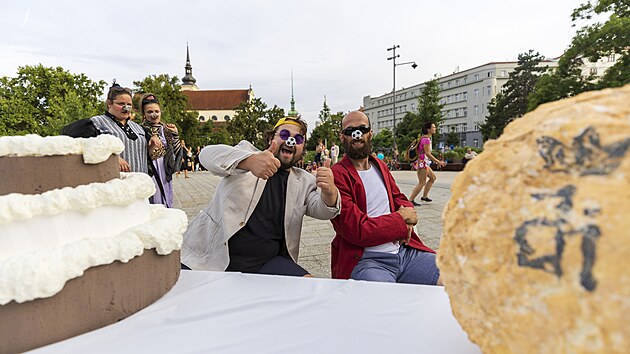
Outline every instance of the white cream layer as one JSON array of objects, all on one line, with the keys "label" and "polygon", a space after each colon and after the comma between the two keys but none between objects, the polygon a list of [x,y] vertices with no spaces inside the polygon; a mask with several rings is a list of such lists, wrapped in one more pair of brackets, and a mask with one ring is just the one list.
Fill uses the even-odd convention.
[{"label": "white cream layer", "polygon": [[133,201],[131,205],[105,205],[86,212],[82,211],[70,210],[61,214],[49,215],[37,215],[31,218],[19,220],[5,224],[0,224],[0,262],[11,257],[26,254],[34,251],[51,249],[58,246],[63,246],[83,239],[94,238],[112,237],[135,225],[147,222],[150,217],[149,203],[147,199]]},{"label": "white cream layer", "polygon": [[[105,183],[93,183],[73,188],[69,187],[57,189],[40,194],[31,195],[15,193],[0,196],[0,235],[5,235],[2,226],[21,220],[29,220],[39,216],[50,216],[59,215],[71,211],[88,213],[103,205],[127,206],[141,199],[147,199],[155,193],[155,186],[152,180],[148,175],[141,173],[121,173],[121,178],[111,180]],[[110,219],[114,222],[124,222],[124,220]]]},{"label": "white cream layer", "polygon": [[79,154],[83,155],[84,162],[88,164],[94,164],[102,162],[106,160],[113,154],[120,154],[124,149],[124,145],[120,139],[112,135],[106,134],[102,134],[93,138],[74,138],[67,136],[54,136],[42,137],[38,135],[31,134],[23,136],[6,136],[0,137],[0,157],[5,156],[43,156],[62,155]]},{"label": "white cream layer", "polygon": [[66,281],[81,276],[85,270],[91,267],[108,264],[117,261],[126,262],[143,253],[145,249],[155,248],[158,254],[165,255],[181,248],[183,236],[187,226],[187,217],[183,211],[176,209],[167,209],[160,205],[148,205],[150,219],[144,223],[138,224],[112,237],[88,238],[55,247],[50,247],[11,257],[0,261],[0,306],[14,300],[19,303],[39,298],[44,298],[52,296],[61,291]]}]

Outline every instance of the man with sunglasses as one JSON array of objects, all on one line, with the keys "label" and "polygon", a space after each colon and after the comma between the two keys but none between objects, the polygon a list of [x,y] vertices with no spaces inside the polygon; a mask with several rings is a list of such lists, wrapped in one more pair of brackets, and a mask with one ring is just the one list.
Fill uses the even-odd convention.
[{"label": "man with sunglasses", "polygon": [[308,276],[308,272],[297,264],[303,215],[328,221],[340,213],[340,197],[334,182],[332,171],[327,167],[318,168],[316,177],[294,166],[303,156],[307,125],[301,118],[287,117],[279,120],[272,130],[266,133],[268,148],[260,152],[248,141],[241,141],[237,146],[215,145],[204,148],[200,154],[200,163],[214,174],[223,177],[216,190],[212,201],[190,224],[185,234],[182,249],[182,264],[192,269],[200,270],[237,271],[251,273],[302,276]]},{"label": "man with sunglasses", "polygon": [[412,228],[417,222],[416,212],[411,202],[401,193],[385,163],[371,155],[372,133],[367,116],[363,112],[356,111],[348,113],[343,119],[340,136],[346,155],[340,162],[332,167],[335,182],[340,192],[343,208],[340,214],[331,221],[336,233],[332,243],[332,278],[435,285],[439,279],[439,271],[435,264],[435,252],[423,244]]}]

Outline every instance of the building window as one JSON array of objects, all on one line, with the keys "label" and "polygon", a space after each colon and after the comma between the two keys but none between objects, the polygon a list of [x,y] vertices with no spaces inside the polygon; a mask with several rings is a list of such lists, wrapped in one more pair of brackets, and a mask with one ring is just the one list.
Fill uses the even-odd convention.
[{"label": "building window", "polygon": [[455,82],[455,85],[458,86],[460,85],[460,81],[458,78]]},{"label": "building window", "polygon": [[204,122],[205,121],[205,117],[203,116],[199,116],[199,120],[200,122]]},{"label": "building window", "polygon": [[467,91],[466,90],[463,94],[463,99],[466,100],[468,99]]},{"label": "building window", "polygon": [[479,98],[479,89],[474,89],[474,96],[475,98]]},{"label": "building window", "polygon": [[467,82],[467,77],[464,77],[463,79],[463,83],[466,84]]},{"label": "building window", "polygon": [[491,71],[490,71],[487,73],[487,77],[492,77],[494,73]]},{"label": "building window", "polygon": [[463,132],[467,132],[467,123],[463,123],[462,128]]},{"label": "building window", "polygon": [[479,147],[479,143],[478,139],[474,138],[476,139],[473,139],[473,143],[474,147],[477,147],[475,148]]},{"label": "building window", "polygon": [[616,58],[614,52],[612,55],[611,53],[608,57],[608,62],[615,62]]},{"label": "building window", "polygon": [[491,96],[491,87],[489,84],[487,87],[487,96]]},{"label": "building window", "polygon": [[475,74],[474,76],[474,80],[477,81],[479,80],[479,74]]},{"label": "building window", "polygon": [[451,82],[450,81],[447,83],[447,87],[450,88],[451,86]]},{"label": "building window", "polygon": [[590,67],[590,75],[597,75],[597,69],[596,67],[592,67],[591,69]]},{"label": "building window", "polygon": [[230,119],[231,119],[229,115],[225,115],[224,118],[225,121],[230,121]]},{"label": "building window", "polygon": [[213,121],[217,121],[218,119],[219,118],[215,115],[213,115],[212,118]]},{"label": "building window", "polygon": [[474,107],[474,115],[478,115],[479,113],[479,107],[480,106],[476,105]]},{"label": "building window", "polygon": [[506,70],[502,70],[501,73],[501,77],[505,77],[507,76],[507,72]]}]

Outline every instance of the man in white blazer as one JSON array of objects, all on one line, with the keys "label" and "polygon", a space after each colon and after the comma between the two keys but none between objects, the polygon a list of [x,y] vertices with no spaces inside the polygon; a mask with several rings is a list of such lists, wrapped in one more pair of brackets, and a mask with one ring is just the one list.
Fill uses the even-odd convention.
[{"label": "man in white blazer", "polygon": [[185,234],[182,249],[182,265],[197,270],[236,271],[252,273],[303,276],[308,276],[308,272],[297,264],[303,215],[308,215],[315,218],[326,220],[336,217],[341,209],[339,192],[335,186],[332,172],[327,166],[318,168],[316,176],[294,166],[303,157],[307,125],[301,118],[287,117],[279,120],[272,131],[267,132],[268,150],[260,151],[247,141],[241,141],[237,146],[217,145],[205,147],[200,154],[200,162],[209,171],[222,178],[209,205],[192,220]]}]

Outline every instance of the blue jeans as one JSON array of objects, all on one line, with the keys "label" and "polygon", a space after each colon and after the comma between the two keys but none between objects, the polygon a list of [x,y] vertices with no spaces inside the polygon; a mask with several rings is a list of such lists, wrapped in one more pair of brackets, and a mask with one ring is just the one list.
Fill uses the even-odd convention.
[{"label": "blue jeans", "polygon": [[381,252],[365,252],[353,270],[350,279],[371,281],[405,283],[415,284],[436,285],[440,274],[439,270],[435,263],[435,254],[418,250],[410,247],[402,246],[397,254],[393,254]]}]

